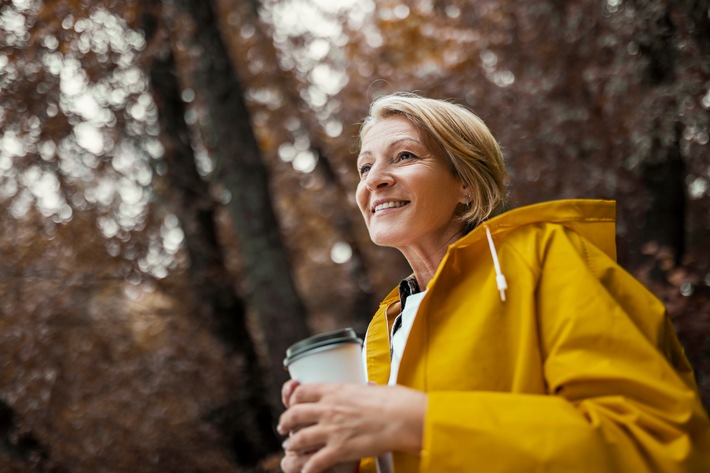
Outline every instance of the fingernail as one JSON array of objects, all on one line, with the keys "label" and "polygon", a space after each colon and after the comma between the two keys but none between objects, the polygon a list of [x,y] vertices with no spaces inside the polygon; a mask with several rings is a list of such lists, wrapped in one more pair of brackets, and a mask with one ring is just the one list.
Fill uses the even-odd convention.
[{"label": "fingernail", "polygon": [[288,440],[284,440],[286,441],[282,442],[282,447],[284,450],[288,449],[289,444]]}]

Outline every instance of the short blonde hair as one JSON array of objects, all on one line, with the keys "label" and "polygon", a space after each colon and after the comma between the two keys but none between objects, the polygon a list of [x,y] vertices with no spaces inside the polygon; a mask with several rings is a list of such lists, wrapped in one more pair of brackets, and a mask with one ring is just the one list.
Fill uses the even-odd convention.
[{"label": "short blonde hair", "polygon": [[379,97],[371,104],[368,116],[363,120],[359,135],[360,143],[373,125],[380,120],[397,115],[404,116],[430,135],[443,149],[451,167],[452,173],[463,181],[470,192],[471,203],[461,217],[467,231],[501,210],[506,204],[508,175],[500,148],[489,129],[479,117],[467,108],[447,101],[427,98],[411,93],[400,92]]}]

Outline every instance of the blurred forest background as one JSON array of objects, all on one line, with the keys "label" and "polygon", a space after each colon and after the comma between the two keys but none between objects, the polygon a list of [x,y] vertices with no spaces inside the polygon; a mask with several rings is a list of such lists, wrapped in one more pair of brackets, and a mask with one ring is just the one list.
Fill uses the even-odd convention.
[{"label": "blurred forest background", "polygon": [[703,0],[405,0],[2,0],[0,15],[0,472],[101,473],[275,471],[281,446],[272,426],[280,410],[277,391],[286,374],[280,365],[286,346],[311,333],[350,325],[362,333],[380,298],[409,270],[397,252],[372,245],[354,203],[356,132],[371,100],[381,94],[405,89],[466,104],[486,120],[501,143],[512,175],[512,207],[567,196],[617,199],[619,261],[664,301],[696,370],[706,405],[710,405],[710,169],[710,2]]}]

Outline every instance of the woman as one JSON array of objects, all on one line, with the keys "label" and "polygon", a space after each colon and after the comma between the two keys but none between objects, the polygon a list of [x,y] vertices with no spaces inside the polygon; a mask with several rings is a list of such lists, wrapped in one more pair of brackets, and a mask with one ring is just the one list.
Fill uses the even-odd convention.
[{"label": "woman", "polygon": [[615,263],[615,210],[613,202],[585,200],[558,201],[525,207],[494,216],[504,204],[507,176],[499,147],[483,122],[462,106],[409,94],[395,94],[375,100],[361,129],[357,201],[373,242],[401,250],[414,272],[383,300],[368,329],[364,346],[370,386],[285,383],[282,395],[287,409],[280,419],[279,433],[288,434],[282,467],[285,472],[370,471],[393,469],[397,472],[573,472],[710,472],[710,428],[690,368],[661,303]]}]

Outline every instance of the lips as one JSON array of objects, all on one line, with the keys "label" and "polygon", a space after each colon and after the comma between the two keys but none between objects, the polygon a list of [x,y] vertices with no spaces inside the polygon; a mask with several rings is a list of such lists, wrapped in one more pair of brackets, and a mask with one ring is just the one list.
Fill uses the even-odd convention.
[{"label": "lips", "polygon": [[392,208],[399,208],[408,205],[411,201],[386,201],[384,202],[380,202],[375,204],[372,209],[373,214],[378,212],[384,210]]}]

